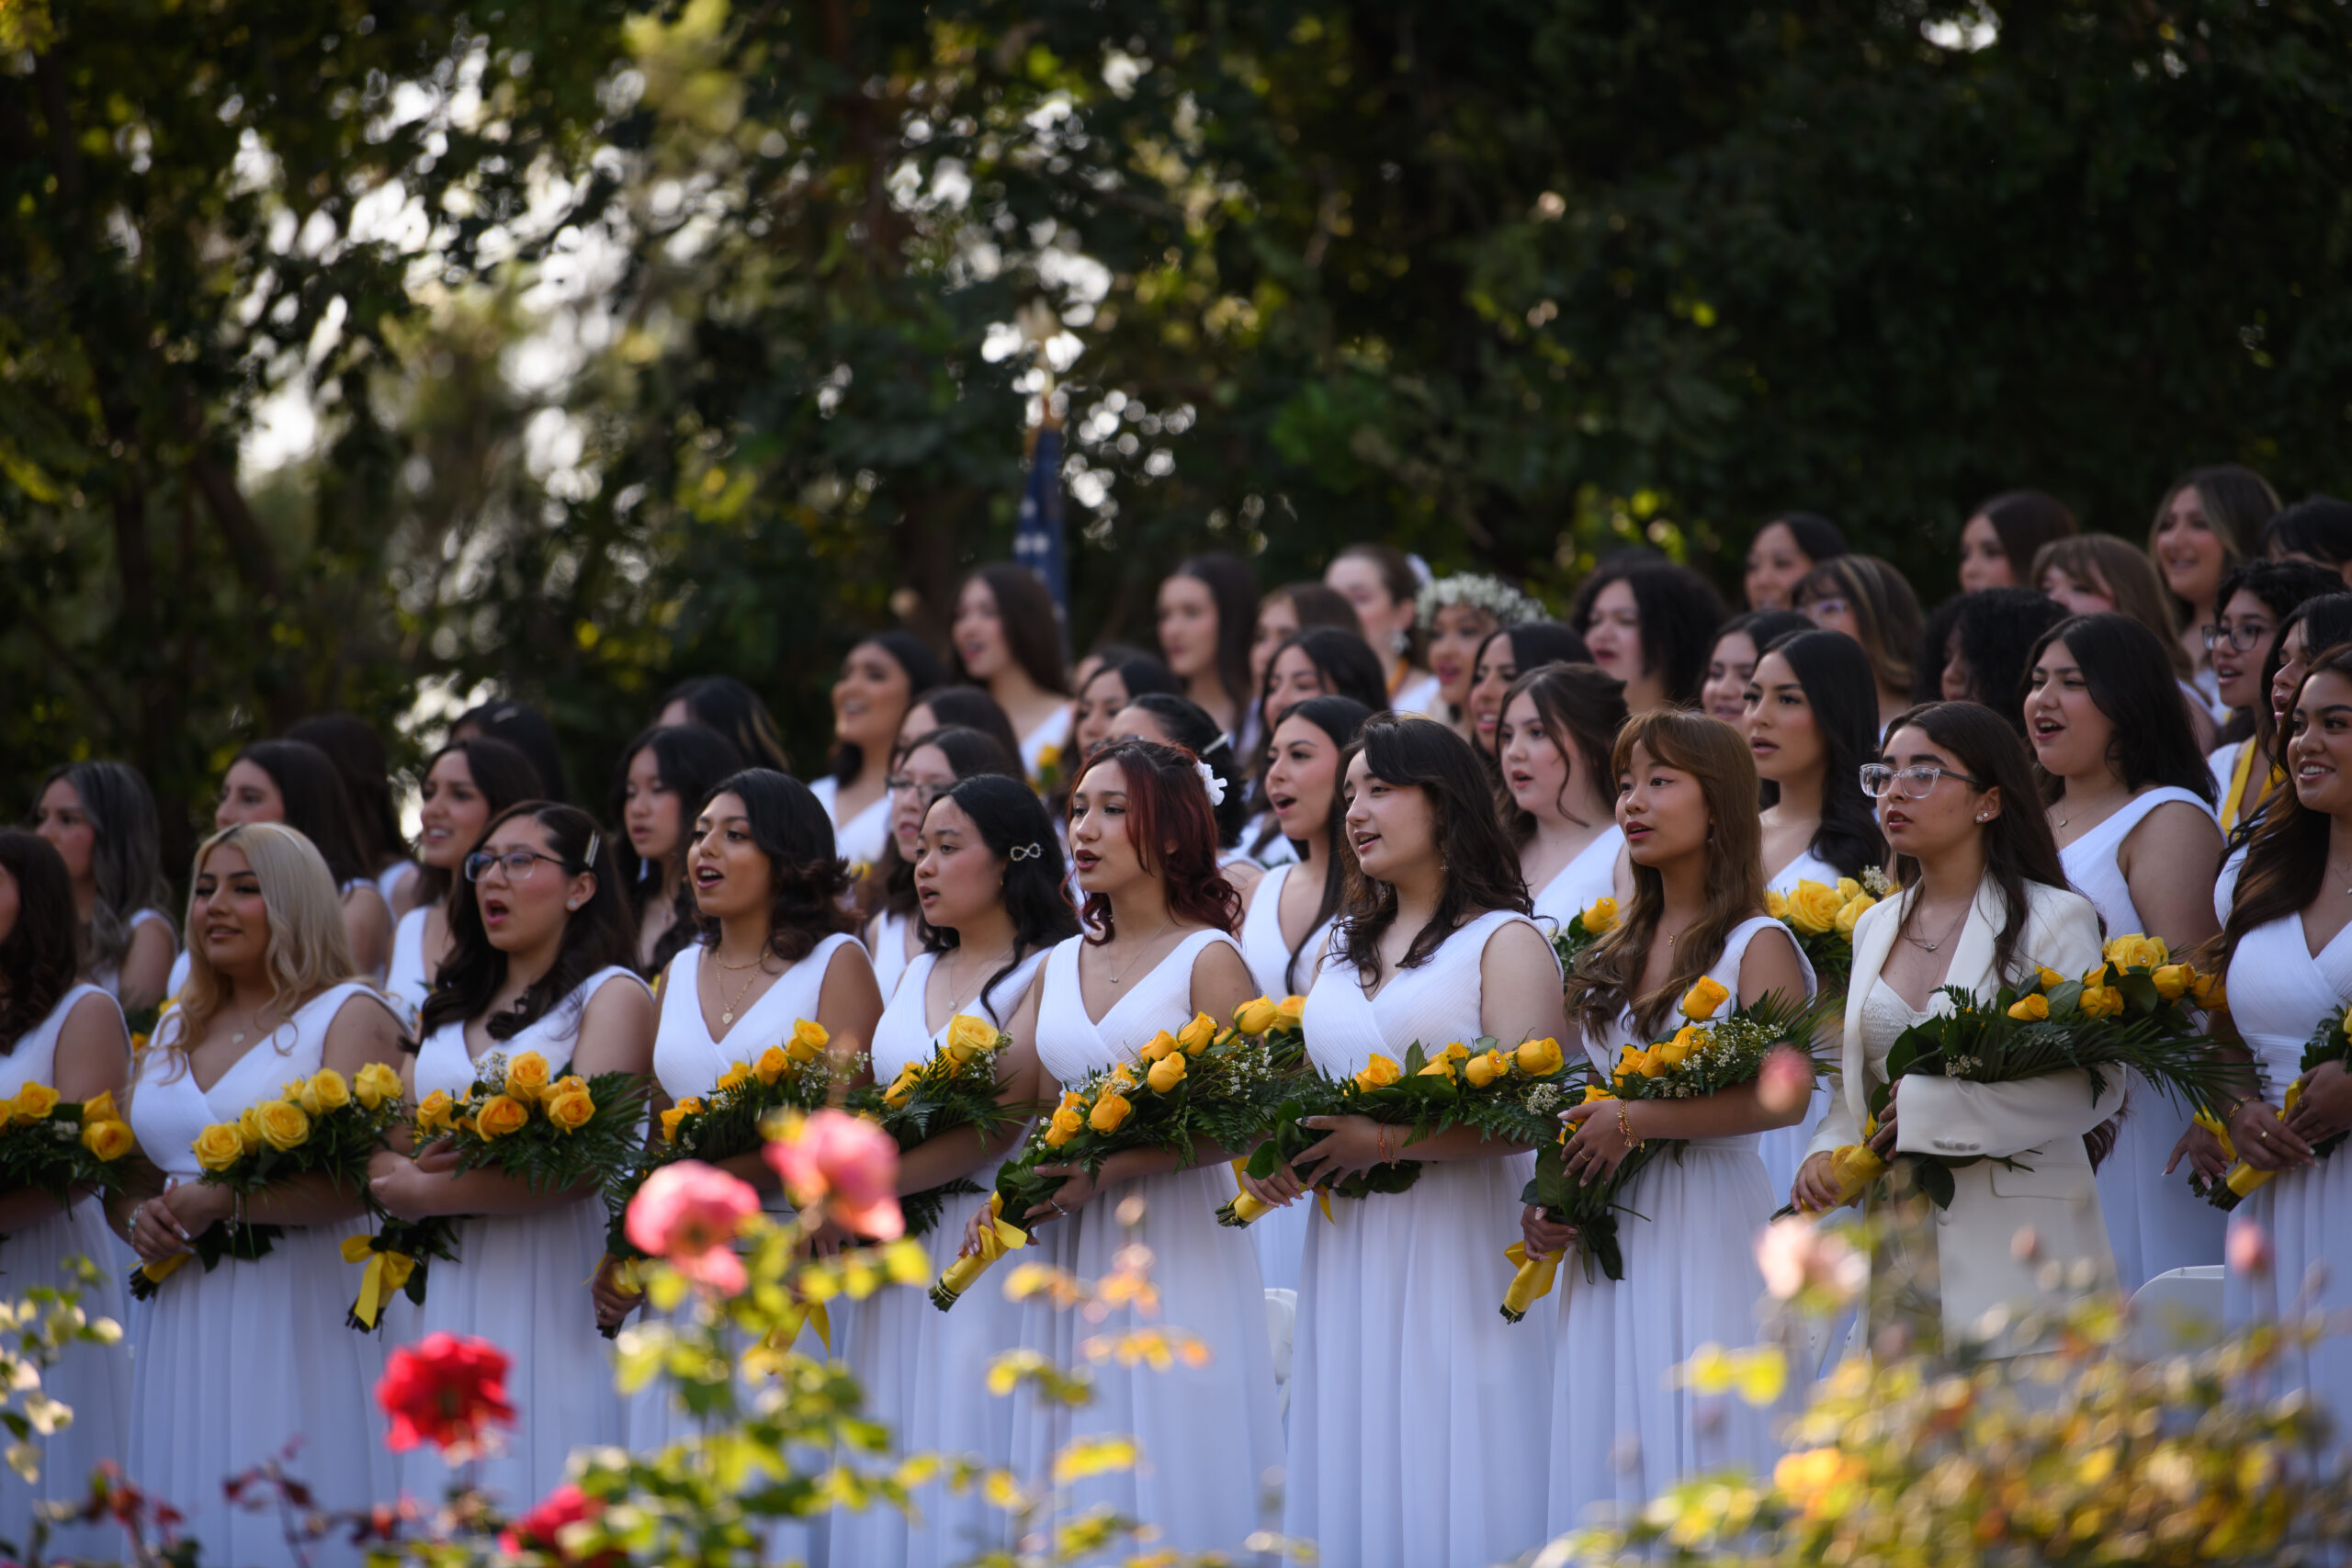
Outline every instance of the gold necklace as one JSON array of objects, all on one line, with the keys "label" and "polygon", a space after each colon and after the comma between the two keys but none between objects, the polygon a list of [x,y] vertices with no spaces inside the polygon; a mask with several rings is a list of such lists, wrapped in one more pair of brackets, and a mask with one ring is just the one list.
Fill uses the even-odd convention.
[{"label": "gold necklace", "polygon": [[[1156,931],[1140,944],[1141,949],[1148,951],[1148,946],[1173,925],[1174,918],[1171,914]],[[1110,983],[1115,986],[1123,983],[1124,979],[1140,959],[1130,959],[1126,968],[1110,976]],[[1105,964],[1107,968],[1109,959],[1105,954]]]},{"label": "gold necklace", "polygon": [[741,972],[747,969],[763,967],[771,954],[770,950],[763,948],[750,964],[733,964],[726,963],[719,955],[718,948],[714,946],[711,951],[714,962],[721,968],[733,972]]},{"label": "gold necklace", "polygon": [[[736,1011],[759,976],[754,974],[745,979],[731,1001],[725,998],[722,988],[722,1028],[732,1024],[736,1016]],[[757,964],[741,966],[721,964],[722,968],[739,970],[763,970],[767,955],[763,954]]]}]

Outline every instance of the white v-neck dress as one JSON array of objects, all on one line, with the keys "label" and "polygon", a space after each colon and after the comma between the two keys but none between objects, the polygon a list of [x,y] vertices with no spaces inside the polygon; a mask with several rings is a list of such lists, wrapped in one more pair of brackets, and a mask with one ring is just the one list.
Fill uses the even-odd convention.
[{"label": "white v-neck dress", "polygon": [[[2170,1269],[2222,1263],[2227,1216],[2192,1193],[2181,1170],[2164,1174],[2172,1151],[2193,1120],[2193,1110],[2155,1090],[2141,1075],[2132,1073],[2115,1145],[2095,1175],[2120,1286],[2127,1293]],[[2123,840],[2157,807],[2175,802],[2190,804],[2211,818],[2211,808],[2188,790],[2163,786],[2137,795],[2059,852],[2070,884],[2097,908],[2107,940],[2146,931],[2118,861]]]},{"label": "white v-neck dress", "polygon": [[1560,869],[1540,891],[1531,888],[1536,922],[1548,930],[1561,928],[1598,898],[1613,896],[1615,863],[1624,846],[1623,831],[1612,823]]},{"label": "white v-neck dress", "polygon": [[[1769,1474],[1778,1448],[1771,1426],[1787,1412],[1753,1407],[1735,1394],[1705,1395],[1672,1385],[1671,1371],[1710,1341],[1732,1349],[1755,1344],[1763,1281],[1753,1254],[1754,1238],[1784,1198],[1768,1187],[1753,1134],[1688,1140],[1679,1153],[1652,1159],[1622,1196],[1618,1235],[1625,1278],[1612,1281],[1598,1270],[1587,1280],[1573,1261],[1561,1271],[1556,1370],[1550,1407],[1552,1447],[1549,1533],[1557,1534],[1589,1524],[1594,1505],[1614,1505],[1623,1519],[1679,1480],[1726,1468]],[[1747,946],[1760,933],[1786,929],[1761,915],[1735,927],[1708,973],[1736,999]],[[1614,1027],[1586,1043],[1593,1064],[1607,1072],[1626,1043],[1638,1043],[1629,1016],[1621,1014]],[[1808,998],[1814,991],[1812,972],[1797,949]]]},{"label": "white v-neck dress", "polygon": [[840,818],[840,782],[829,776],[812,781],[808,787],[821,804],[833,826],[837,854],[854,867],[878,864],[888,845],[890,797],[888,791],[847,819]]},{"label": "white v-neck dress", "polygon": [[[1023,1341],[1066,1368],[1082,1363],[1081,1342],[1149,1324],[1186,1333],[1209,1348],[1208,1364],[1161,1371],[1108,1361],[1091,1366],[1094,1400],[1084,1408],[1045,1410],[1014,1437],[1026,1475],[1041,1474],[1053,1453],[1074,1438],[1130,1434],[1141,1449],[1137,1469],[1083,1480],[1069,1490],[1074,1511],[1102,1505],[1160,1528],[1160,1546],[1190,1554],[1218,1551],[1238,1555],[1246,1537],[1274,1523],[1261,1505],[1269,1478],[1283,1458],[1266,1308],[1255,1249],[1244,1232],[1218,1225],[1215,1212],[1238,1192],[1232,1171],[1222,1163],[1111,1185],[1069,1217],[1041,1225],[1033,1258],[1094,1281],[1114,1272],[1115,1254],[1133,1243],[1150,1248],[1161,1310],[1152,1320],[1118,1311],[1100,1325],[1037,1302],[1023,1305]],[[1137,1061],[1137,1052],[1161,1029],[1180,1029],[1190,1017],[1194,961],[1212,944],[1234,945],[1222,932],[1197,931],[1148,972],[1129,976],[1124,993],[1097,1022],[1087,1012],[1078,973],[1081,935],[1057,945],[1046,960],[1036,1046],[1044,1069],[1059,1083],[1073,1086],[1093,1070]],[[1130,1197],[1144,1200],[1144,1213],[1132,1232],[1121,1227],[1116,1212]]]},{"label": "white v-neck dress", "polygon": [[[41,1478],[29,1485],[11,1472],[0,1483],[0,1540],[28,1543],[33,1503],[87,1499],[91,1472],[100,1461],[125,1461],[131,1376],[130,1347],[75,1344],[42,1374],[42,1390],[74,1410],[72,1424],[42,1440]],[[93,1321],[105,1317],[127,1327],[130,1321],[115,1239],[106,1224],[102,1202],[92,1194],[0,1241],[0,1293],[20,1300],[31,1287],[68,1285],[64,1265],[69,1258],[86,1258],[103,1272],[96,1288],[74,1284],[82,1311]],[[10,1099],[30,1083],[55,1088],[55,1053],[64,1024],[76,1007],[94,998],[120,1023],[120,1012],[110,993],[94,983],[74,986],[0,1058],[0,1100]],[[110,1524],[99,1527],[52,1527],[49,1549],[54,1555],[97,1559],[120,1553],[121,1531]]]},{"label": "white v-neck dress", "polygon": [[[1289,944],[1283,939],[1278,905],[1287,878],[1301,869],[1294,863],[1270,869],[1253,892],[1238,940],[1258,991],[1278,1001],[1295,992],[1293,985],[1311,986],[1319,956],[1332,931],[1329,919],[1309,934],[1293,967]],[[1296,1290],[1312,1203],[1302,1199],[1261,1217],[1246,1229],[1258,1251],[1265,1288]]]},{"label": "white v-neck dress", "polygon": [[[601,1198],[593,1193],[533,1213],[467,1217],[457,1224],[457,1260],[433,1262],[416,1332],[481,1337],[499,1346],[510,1359],[506,1387],[519,1419],[499,1453],[476,1461],[469,1473],[510,1509],[528,1508],[561,1480],[569,1458],[577,1448],[616,1443],[623,1438],[622,1405],[608,1372],[610,1348],[598,1332],[589,1285],[604,1255],[606,1215]],[[634,971],[615,965],[594,973],[537,1021],[492,1049],[508,1058],[537,1050],[557,1076],[571,1063],[582,1014],[592,998],[606,985],[643,986]],[[439,1090],[462,1098],[479,1070],[461,1021],[442,1025],[423,1042],[413,1068],[414,1090],[419,1099]],[[401,1485],[420,1498],[441,1496],[453,1474],[428,1445],[401,1457]]]},{"label": "white v-neck dress", "polygon": [[[864,1393],[865,1415],[890,1427],[895,1454],[922,1452],[967,1456],[990,1470],[1013,1466],[1014,1404],[1027,1395],[994,1396],[985,1387],[990,1362],[1021,1344],[1023,1308],[1004,1299],[999,1280],[987,1280],[942,1314],[921,1289],[890,1286],[840,1312],[847,1325],[848,1362]],[[959,1495],[935,1483],[915,1494],[920,1524],[888,1506],[837,1514],[831,1522],[832,1561],[841,1563],[946,1568],[990,1551],[1012,1551],[1011,1516],[969,1488]],[[984,1008],[978,995],[954,999],[937,1030],[931,1027],[924,996],[938,956],[925,952],[913,958],[876,1030],[871,1050],[875,1081],[888,1084],[907,1064],[929,1061],[944,1039],[947,1023],[958,1012],[989,1019],[1001,1027],[1018,1007],[1050,950],[1039,950],[996,986]],[[923,1237],[933,1279],[957,1259],[967,1218],[984,1197],[950,1197],[935,1227]],[[992,1187],[1001,1160],[990,1160],[967,1176],[984,1192]]]},{"label": "white v-neck dress", "polygon": [[[339,1252],[344,1238],[367,1231],[363,1218],[329,1224],[286,1229],[259,1260],[225,1259],[209,1273],[192,1258],[166,1279],[146,1308],[134,1363],[127,1472],[155,1500],[169,1503],[186,1516],[181,1533],[202,1542],[206,1560],[247,1568],[296,1568],[276,1513],[245,1511],[225,1500],[221,1482],[277,1457],[299,1436],[294,1469],[323,1509],[354,1509],[391,1495],[396,1479],[374,1394],[386,1348],[345,1325],[360,1273]],[[206,1125],[224,1122],[320,1067],[331,1025],[345,1006],[390,1006],[372,986],[355,979],[322,992],[232,1065],[209,1090],[199,1088],[174,1043],[185,1027],[183,1012],[166,1014],[138,1066],[128,1117],[142,1153],[171,1179],[192,1182],[202,1174],[191,1145]],[[357,1564],[361,1552],[339,1539],[310,1548],[312,1563]]]},{"label": "white v-neck dress", "polygon": [[[1543,1545],[1554,1346],[1544,1323],[1509,1325],[1498,1311],[1511,1269],[1503,1250],[1520,1238],[1520,1195],[1534,1167],[1532,1153],[1426,1164],[1408,1191],[1331,1203],[1334,1222],[1308,1224],[1294,1341],[1285,1533],[1315,1540],[1324,1561],[1369,1568],[1478,1568],[1512,1560]],[[1334,1078],[1360,1072],[1375,1051],[1399,1063],[1416,1040],[1430,1051],[1481,1035],[1482,958],[1493,935],[1525,917],[1492,910],[1464,924],[1421,965],[1391,973],[1376,996],[1365,996],[1358,969],[1335,950],[1308,996],[1304,1027],[1315,1066]]]}]

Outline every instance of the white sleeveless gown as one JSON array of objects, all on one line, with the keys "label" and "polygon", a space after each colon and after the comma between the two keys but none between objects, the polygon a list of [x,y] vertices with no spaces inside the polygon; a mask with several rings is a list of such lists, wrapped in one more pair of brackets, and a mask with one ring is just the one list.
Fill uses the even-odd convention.
[{"label": "white sleeveless gown", "polygon": [[[528,1508],[558,1483],[574,1450],[622,1440],[621,1404],[608,1372],[610,1348],[598,1333],[589,1284],[604,1254],[605,1210],[593,1193],[533,1213],[465,1218],[457,1224],[457,1261],[435,1261],[416,1328],[420,1336],[440,1332],[491,1340],[510,1357],[506,1388],[519,1418],[500,1452],[474,1462],[470,1475],[512,1511]],[[537,1050],[558,1075],[572,1060],[582,1013],[606,984],[643,985],[632,970],[612,965],[591,976],[537,1021],[491,1048],[508,1058]],[[419,1100],[437,1089],[462,1098],[478,1071],[461,1021],[437,1028],[421,1045],[413,1075]],[[442,1496],[453,1472],[425,1446],[401,1456],[401,1485],[422,1499]]]},{"label": "white sleeveless gown", "polygon": [[[1781,1412],[1747,1404],[1736,1394],[1704,1395],[1672,1386],[1671,1372],[1705,1343],[1735,1350],[1756,1343],[1763,1282],[1751,1248],[1783,1196],[1768,1188],[1753,1134],[1688,1141],[1679,1153],[1652,1159],[1622,1197],[1619,1236],[1625,1278],[1585,1280],[1579,1267],[1564,1267],[1552,1411],[1552,1479],[1548,1529],[1554,1535],[1589,1524],[1594,1504],[1614,1505],[1623,1518],[1678,1481],[1709,1471],[1739,1468],[1758,1476],[1769,1473],[1779,1447],[1771,1427]],[[1786,929],[1761,915],[1735,927],[1708,974],[1737,998],[1742,960],[1758,933]],[[1612,1029],[1586,1043],[1589,1055],[1604,1071],[1634,1038],[1630,1018],[1622,1014]],[[1809,998],[1814,977],[1799,949]]]},{"label": "white sleeveless gown", "polygon": [[[1790,1127],[1770,1130],[1758,1135],[1757,1149],[1766,1169],[1767,1180],[1778,1204],[1788,1201],[1795,1174],[1831,1101],[1836,1078],[1826,1072],[1818,1076],[1804,1118]],[[1843,874],[1807,848],[1767,881],[1768,889],[1784,896],[1793,892],[1800,881],[1810,880],[1834,887]],[[1826,1021],[1825,1027],[1835,1031],[1835,1020]],[[1835,1035],[1831,1035],[1832,1055],[1834,1058]]]},{"label": "white sleeveless gown", "polygon": [[1566,863],[1540,890],[1531,889],[1536,923],[1547,931],[1561,928],[1598,898],[1613,896],[1615,863],[1625,843],[1622,829],[1611,824]]},{"label": "white sleeveless gown", "polygon": [[[894,1454],[968,1455],[990,1469],[1013,1466],[1014,1397],[989,1394],[984,1383],[991,1361],[1021,1345],[1023,1309],[986,1285],[967,1294],[952,1313],[941,1314],[922,1290],[888,1286],[860,1303],[835,1308],[847,1323],[847,1362],[864,1392],[865,1415],[891,1427]],[[948,1565],[1012,1548],[1009,1514],[986,1503],[973,1488],[957,1496],[944,1485],[932,1485],[916,1495],[919,1523],[887,1506],[838,1514],[831,1520],[831,1554],[842,1564]],[[876,1030],[871,1054],[875,1080],[886,1084],[910,1062],[928,1062],[944,1037],[947,1021],[958,1012],[990,1018],[1000,1025],[1014,1012],[1050,950],[1032,953],[996,987],[985,1010],[977,995],[956,999],[935,1031],[930,1027],[924,995],[937,955],[916,955]],[[967,1216],[985,1198],[949,1198],[934,1228],[924,1237],[933,1278],[956,1260]],[[990,1160],[967,1178],[985,1191],[992,1186],[1001,1161]]]},{"label": "white sleeveless gown", "polygon": [[[359,1272],[341,1257],[342,1241],[368,1228],[356,1217],[332,1224],[288,1229],[260,1260],[226,1259],[208,1273],[193,1257],[164,1280],[145,1312],[134,1368],[127,1472],[153,1498],[172,1504],[187,1517],[181,1532],[202,1542],[206,1559],[245,1568],[296,1568],[275,1512],[247,1512],[225,1501],[220,1483],[276,1457],[300,1439],[288,1471],[311,1487],[320,1508],[353,1509],[393,1494],[394,1471],[373,1393],[383,1368],[384,1346],[345,1325]],[[206,1124],[235,1121],[241,1111],[320,1068],[329,1027],[345,1006],[390,1006],[366,981],[349,981],[322,992],[229,1067],[209,1091],[199,1088],[170,1043],[184,1027],[182,1012],[168,1014],[139,1065],[128,1116],[141,1150],[173,1181],[193,1181],[201,1175],[191,1145]],[[310,1548],[312,1563],[356,1564],[361,1553],[339,1540]]]},{"label": "white sleeveless gown", "polygon": [[[2128,1294],[2156,1275],[2178,1268],[2221,1263],[2227,1216],[2193,1194],[2182,1171],[2164,1175],[2173,1149],[2192,1121],[2193,1111],[2157,1091],[2135,1072],[2131,1078],[2115,1145],[2095,1175],[2120,1288]],[[2117,860],[2124,838],[2159,806],[2177,800],[2212,816],[2205,803],[2187,790],[2167,787],[2146,790],[2060,852],[2070,885],[2096,906],[2108,940],[2146,931]]]},{"label": "white sleeveless gown", "polygon": [[[1278,911],[1280,897],[1287,878],[1299,869],[1295,862],[1270,869],[1255,889],[1238,936],[1240,949],[1260,993],[1278,1001],[1296,992],[1293,985],[1311,986],[1318,959],[1330,934],[1331,923],[1328,920],[1308,935],[1293,966],[1289,944],[1283,939]],[[1314,1205],[1305,1199],[1267,1213],[1246,1229],[1258,1251],[1263,1283],[1267,1289],[1297,1290],[1306,1235]]]},{"label": "white sleeveless gown", "polygon": [[[41,1375],[43,1391],[73,1409],[72,1425],[40,1441],[41,1479],[29,1485],[11,1472],[0,1482],[0,1540],[28,1544],[33,1502],[85,1499],[92,1471],[101,1460],[125,1461],[133,1348],[127,1343],[110,1347],[77,1343]],[[0,1241],[0,1294],[21,1301],[30,1287],[68,1284],[64,1263],[85,1258],[102,1271],[96,1288],[76,1285],[81,1309],[92,1322],[104,1317],[127,1327],[130,1322],[115,1243],[99,1201],[94,1194]],[[71,987],[44,1019],[18,1039],[0,1061],[0,1100],[12,1098],[28,1084],[55,1085],[55,1051],[63,1025],[76,1006],[96,997],[120,1021],[111,995],[95,983]],[[49,1549],[53,1554],[95,1557],[120,1552],[120,1531],[108,1527],[52,1529]]]},{"label": "white sleeveless gown", "polygon": [[885,911],[876,919],[875,944],[869,953],[879,991],[886,1003],[895,996],[897,987],[911,960],[909,951],[909,930],[918,917],[911,914],[901,916]]},{"label": "white sleeveless gown", "polygon": [[[1553,1344],[1544,1326],[1510,1325],[1498,1311],[1511,1270],[1503,1249],[1520,1237],[1520,1195],[1534,1167],[1532,1153],[1428,1164],[1408,1192],[1331,1202],[1335,1224],[1309,1224],[1294,1344],[1285,1533],[1314,1539],[1324,1561],[1379,1568],[1476,1568],[1511,1560],[1543,1544]],[[1523,916],[1490,910],[1458,929],[1424,964],[1392,973],[1375,998],[1363,994],[1359,971],[1335,949],[1308,996],[1305,1024],[1315,1066],[1334,1078],[1362,1070],[1375,1051],[1399,1062],[1415,1040],[1432,1051],[1481,1035],[1481,959],[1491,937]]]},{"label": "white sleeveless gown", "polygon": [[384,991],[406,1010],[405,1025],[413,1032],[422,1009],[431,990],[424,948],[426,924],[433,906],[424,906],[413,909],[401,917],[396,928]]},{"label": "white sleeveless gown", "polygon": [[[1217,1164],[1112,1185],[1070,1216],[1043,1224],[1030,1258],[1094,1281],[1113,1272],[1114,1255],[1133,1242],[1150,1248],[1161,1310],[1149,1321],[1117,1313],[1100,1325],[1037,1302],[1023,1305],[1023,1342],[1067,1368],[1083,1363],[1082,1341],[1148,1323],[1200,1339],[1212,1354],[1206,1366],[1159,1371],[1107,1361],[1092,1367],[1094,1402],[1081,1409],[1046,1411],[1015,1434],[1024,1481],[1039,1477],[1055,1451],[1076,1438],[1129,1434],[1141,1449],[1138,1468],[1080,1482],[1071,1490],[1074,1510],[1105,1504],[1161,1529],[1160,1547],[1184,1552],[1238,1551],[1247,1536],[1273,1523],[1261,1499],[1283,1455],[1266,1310],[1255,1248],[1243,1233],[1217,1224],[1215,1212],[1238,1191],[1228,1166]],[[1197,958],[1212,943],[1234,945],[1223,932],[1196,931],[1152,969],[1129,977],[1125,992],[1098,1022],[1088,1016],[1077,971],[1081,935],[1056,946],[1045,964],[1036,1049],[1046,1072],[1064,1086],[1077,1084],[1088,1072],[1127,1061],[1161,1029],[1176,1030],[1191,1018],[1191,979]],[[1132,1233],[1120,1226],[1116,1211],[1130,1196],[1145,1200],[1144,1214]]]}]

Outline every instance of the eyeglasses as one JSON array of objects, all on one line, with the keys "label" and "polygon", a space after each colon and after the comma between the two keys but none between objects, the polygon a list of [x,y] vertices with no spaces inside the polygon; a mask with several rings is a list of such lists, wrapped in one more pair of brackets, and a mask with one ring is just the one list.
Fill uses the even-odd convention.
[{"label": "eyeglasses", "polygon": [[1840,597],[1826,597],[1810,600],[1800,610],[1817,623],[1824,617],[1837,618],[1846,615],[1849,608],[1849,601]]},{"label": "eyeglasses", "polygon": [[948,793],[954,787],[952,784],[933,784],[901,775],[886,777],[886,786],[892,795],[913,794],[925,808]]},{"label": "eyeglasses", "polygon": [[1929,795],[1941,778],[1951,777],[1979,790],[1988,787],[1980,781],[1952,770],[1924,764],[1897,769],[1883,763],[1871,763],[1859,768],[1860,789],[1872,799],[1883,799],[1892,792],[1905,799],[1922,799]]},{"label": "eyeglasses", "polygon": [[561,866],[565,863],[561,859],[524,849],[514,849],[499,855],[481,851],[471,853],[464,861],[464,872],[469,882],[479,882],[495,866],[503,866],[508,882],[519,882],[531,874],[534,863],[542,861]]},{"label": "eyeglasses", "polygon": [[2250,652],[2267,637],[2272,635],[2272,628],[2259,622],[2248,621],[2234,626],[2209,625],[2201,628],[2205,646],[2209,653],[2223,641],[2232,649],[2239,652]]}]

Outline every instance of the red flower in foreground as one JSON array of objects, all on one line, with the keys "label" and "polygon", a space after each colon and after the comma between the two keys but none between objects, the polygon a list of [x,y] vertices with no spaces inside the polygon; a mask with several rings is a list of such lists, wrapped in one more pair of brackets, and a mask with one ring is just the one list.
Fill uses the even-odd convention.
[{"label": "red flower in foreground", "polygon": [[604,1501],[587,1496],[575,1483],[565,1483],[553,1489],[537,1506],[500,1533],[500,1546],[508,1556],[519,1557],[530,1552],[541,1553],[566,1563],[580,1562],[582,1568],[618,1568],[627,1562],[624,1552],[610,1550],[585,1560],[574,1559],[562,1545],[559,1537],[565,1527],[600,1517],[605,1510]]},{"label": "red flower in foreground", "polygon": [[493,1343],[474,1337],[462,1339],[442,1331],[391,1352],[377,1389],[377,1400],[392,1420],[387,1446],[399,1452],[429,1441],[446,1456],[454,1450],[476,1448],[490,1424],[515,1425],[516,1412],[507,1402],[504,1383],[509,1359]]}]

